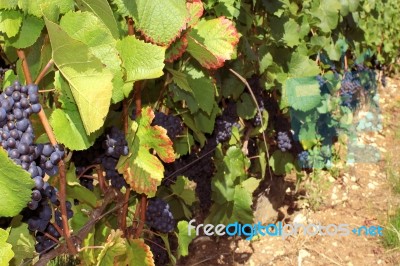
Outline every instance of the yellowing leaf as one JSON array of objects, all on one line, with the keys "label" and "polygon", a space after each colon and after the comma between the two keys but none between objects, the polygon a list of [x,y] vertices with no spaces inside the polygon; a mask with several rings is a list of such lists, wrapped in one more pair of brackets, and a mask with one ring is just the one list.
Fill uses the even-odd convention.
[{"label": "yellowing leaf", "polygon": [[239,35],[231,20],[222,17],[210,20],[200,20],[196,26],[189,32],[188,41],[188,46],[187,51],[204,67],[211,69],[222,67],[225,61],[231,59],[232,55],[239,40]]},{"label": "yellowing leaf", "polygon": [[130,184],[131,188],[138,193],[144,193],[151,197],[155,195],[157,188],[160,184],[163,177],[164,169],[163,165],[157,157],[150,153],[150,149],[152,149],[156,152],[160,159],[166,162],[172,162],[175,160],[174,151],[172,146],[172,142],[168,137],[165,129],[159,126],[151,126],[151,123],[154,118],[154,114],[151,108],[147,106],[147,108],[142,109],[142,114],[138,118],[138,123],[133,122],[127,138],[129,149],[132,153],[127,156],[121,157],[117,167],[121,174],[122,172],[128,184]]}]

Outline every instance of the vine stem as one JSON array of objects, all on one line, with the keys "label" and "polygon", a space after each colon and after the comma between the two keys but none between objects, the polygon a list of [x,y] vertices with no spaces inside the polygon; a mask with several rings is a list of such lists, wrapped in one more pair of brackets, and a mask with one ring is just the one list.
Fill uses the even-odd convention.
[{"label": "vine stem", "polygon": [[[69,252],[73,255],[77,252],[71,238],[68,222],[67,216],[66,199],[66,174],[65,165],[62,159],[58,164],[59,171],[60,177],[60,186],[59,193],[61,212],[63,228],[64,237],[66,241]],[[52,145],[57,145],[56,139],[43,108],[42,107],[39,113],[39,118]],[[29,69],[28,63],[25,54],[24,50],[18,48],[17,54],[22,63],[22,67],[27,84],[32,84],[32,78]]]},{"label": "vine stem", "polygon": [[[128,203],[130,195],[130,188],[131,187],[127,186],[124,198],[124,204],[119,213],[119,226],[123,233],[126,234],[126,220],[128,212]],[[126,98],[123,101],[123,128],[125,136],[127,135],[128,131],[128,102]],[[133,19],[127,16],[126,20],[128,28],[128,34],[129,36],[133,36],[134,34]]]},{"label": "vine stem", "polygon": [[147,196],[144,194],[141,195],[140,206],[140,218],[138,224],[137,230],[135,232],[134,238],[139,238],[142,232],[144,225],[146,217],[146,213],[147,201]]}]

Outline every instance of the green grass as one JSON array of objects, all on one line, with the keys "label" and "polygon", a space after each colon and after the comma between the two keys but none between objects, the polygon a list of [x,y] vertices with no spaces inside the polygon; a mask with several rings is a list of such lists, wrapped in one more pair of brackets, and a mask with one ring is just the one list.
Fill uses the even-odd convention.
[{"label": "green grass", "polygon": [[400,209],[398,209],[395,215],[389,218],[387,225],[384,230],[383,233],[383,243],[386,248],[395,249],[399,249],[400,247]]},{"label": "green grass", "polygon": [[[382,240],[385,247],[391,249],[400,249],[400,207],[397,207],[396,213],[389,218],[385,227],[383,236]],[[389,183],[391,184],[393,193],[400,194],[400,169],[398,161],[396,158],[394,158],[388,154],[386,165],[386,172]],[[394,135],[395,137],[393,145],[397,145],[400,139],[400,125],[397,125],[395,129]],[[395,105],[398,109],[400,106],[400,102],[396,102]],[[398,120],[394,118],[395,117],[391,117],[392,122]],[[390,113],[393,116],[395,111]]]}]

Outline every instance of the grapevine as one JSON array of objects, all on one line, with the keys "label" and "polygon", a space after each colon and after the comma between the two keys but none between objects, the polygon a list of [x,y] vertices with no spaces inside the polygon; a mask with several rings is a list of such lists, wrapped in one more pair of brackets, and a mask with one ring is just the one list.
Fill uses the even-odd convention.
[{"label": "grapevine", "polygon": [[[379,112],[379,89],[388,87],[387,78],[398,71],[400,23],[395,19],[400,7],[399,1],[340,1],[326,2],[317,0],[301,1],[178,1],[87,1],[61,0],[32,5],[17,1],[5,1],[0,4],[0,180],[0,197],[3,203],[0,209],[0,238],[9,241],[1,249],[5,263],[33,263],[44,266],[59,256],[70,255],[80,263],[105,266],[111,262],[117,265],[161,265],[178,263],[189,255],[189,246],[195,237],[185,234],[189,222],[217,224],[230,222],[251,223],[254,219],[254,204],[257,200],[256,192],[266,186],[274,193],[274,178],[294,174],[300,180],[312,178],[314,169],[339,172],[345,161],[341,151],[343,139],[351,139],[361,130],[383,131],[382,118]],[[354,120],[364,106],[372,109],[358,121]]]}]

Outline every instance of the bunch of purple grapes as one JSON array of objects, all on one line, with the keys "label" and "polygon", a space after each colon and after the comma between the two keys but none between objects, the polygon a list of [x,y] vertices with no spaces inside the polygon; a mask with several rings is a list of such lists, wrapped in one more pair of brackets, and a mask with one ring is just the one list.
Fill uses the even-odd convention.
[{"label": "bunch of purple grapes", "polygon": [[101,164],[105,171],[105,176],[106,180],[110,181],[112,187],[119,189],[128,186],[123,176],[115,169],[121,155],[127,156],[129,152],[128,146],[123,132],[116,127],[112,127],[106,130],[103,136],[96,140],[95,144],[87,150],[74,152],[72,159],[75,163],[76,169],[76,174],[83,177],[80,178],[80,184],[91,190],[94,190],[93,182],[93,178],[86,178],[85,175],[90,175],[92,170],[85,167],[97,164]]},{"label": "bunch of purple grapes", "polygon": [[158,231],[163,233],[167,233],[173,231],[175,227],[175,221],[173,216],[169,209],[169,205],[163,200],[159,198],[153,198],[149,200],[146,212],[146,224],[150,227]]},{"label": "bunch of purple grapes", "polygon": [[236,110],[236,103],[229,101],[221,116],[217,117],[216,120],[213,134],[214,134],[217,143],[221,143],[226,141],[230,139],[232,132],[232,127],[235,126],[239,126],[238,121],[238,116]]},{"label": "bunch of purple grapes", "polygon": [[292,147],[291,141],[289,137],[287,132],[278,132],[277,141],[278,139],[278,148],[282,151],[284,152],[290,150]]},{"label": "bunch of purple grapes", "polygon": [[341,83],[340,93],[342,100],[342,105],[345,106],[349,107],[353,107],[356,99],[355,98],[356,95],[359,91],[361,87],[361,83],[355,72],[351,71],[347,71],[346,73],[345,71],[344,77]]},{"label": "bunch of purple grapes", "polygon": [[168,137],[172,140],[176,138],[183,130],[182,122],[179,117],[171,115],[168,115],[162,112],[157,112],[156,111],[154,120],[152,122],[152,126],[157,125],[162,127],[166,129]]},{"label": "bunch of purple grapes", "polygon": [[302,151],[302,152],[298,154],[298,160],[301,168],[306,169],[310,168],[311,166],[309,160],[309,155],[308,151]]},{"label": "bunch of purple grapes", "polygon": [[[29,119],[31,114],[40,112],[41,108],[39,101],[38,87],[33,84],[22,86],[17,80],[10,86],[6,87],[0,95],[0,145],[7,151],[9,158],[19,165],[30,174],[35,183],[35,188],[32,190],[31,199],[27,205],[27,208],[22,211],[24,221],[27,221],[29,230],[36,232],[37,240],[36,251],[40,253],[54,246],[55,242],[46,236],[50,235],[57,240],[60,236],[62,231],[61,214],[58,210],[60,203],[57,197],[57,190],[42,179],[47,174],[51,176],[58,174],[58,169],[57,164],[64,158],[65,153],[62,147],[58,145],[54,146],[50,144],[34,144],[35,137],[31,121]],[[51,222],[52,214],[52,208],[54,208],[56,216],[59,214],[59,221],[56,220],[59,229],[55,233],[55,228]],[[68,210],[67,214],[69,220],[73,215],[70,204],[67,201]]]}]

